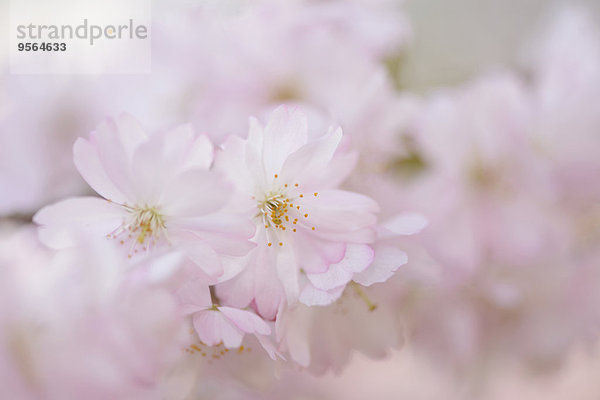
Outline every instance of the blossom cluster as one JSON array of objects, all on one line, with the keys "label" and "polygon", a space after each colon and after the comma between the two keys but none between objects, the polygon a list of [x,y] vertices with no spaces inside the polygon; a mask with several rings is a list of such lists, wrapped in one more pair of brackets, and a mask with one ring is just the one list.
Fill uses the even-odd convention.
[{"label": "blossom cluster", "polygon": [[588,14],[578,9],[563,9],[534,39],[518,69],[503,65],[456,85],[416,93],[402,87],[402,62],[414,34],[398,2],[385,0],[273,1],[256,2],[156,3],[161,18],[153,23],[153,73],[147,76],[47,79],[41,76],[0,76],[0,382],[11,399],[192,399],[337,398],[312,388],[312,377],[344,370],[356,352],[379,359],[406,344],[450,375],[468,379],[462,394],[446,398],[482,398],[492,367],[511,361],[536,374],[561,366],[573,348],[600,340],[600,251],[600,157],[600,34]]}]

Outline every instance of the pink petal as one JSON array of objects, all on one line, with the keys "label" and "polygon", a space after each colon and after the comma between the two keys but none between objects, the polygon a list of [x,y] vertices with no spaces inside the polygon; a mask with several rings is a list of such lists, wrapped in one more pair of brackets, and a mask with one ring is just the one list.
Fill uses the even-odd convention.
[{"label": "pink petal", "polygon": [[330,290],[341,286],[345,286],[352,278],[354,274],[363,271],[372,263],[374,256],[374,252],[370,246],[364,245],[351,244],[346,247],[346,252],[343,259],[338,263],[330,265],[329,269],[325,273],[319,274],[307,274],[308,279],[317,289],[324,290]]},{"label": "pink petal", "polygon": [[76,244],[81,233],[88,232],[97,237],[104,237],[113,231],[122,223],[122,219],[127,214],[123,207],[103,199],[94,197],[81,197],[77,198],[71,198],[45,207],[36,213],[33,219],[35,223],[39,225],[39,236],[41,241],[48,246],[54,248],[63,248]]},{"label": "pink petal", "polygon": [[118,116],[116,120],[116,125],[119,131],[119,136],[120,142],[128,158],[131,159],[136,148],[142,143],[148,139],[148,136],[145,131],[136,118],[129,114],[125,113]]},{"label": "pink petal", "polygon": [[224,268],[224,272],[222,276],[219,277],[219,283],[223,283],[233,279],[237,277],[241,274],[247,269],[251,259],[251,252],[242,257],[234,256],[229,256],[221,255],[221,262]]},{"label": "pink petal", "polygon": [[216,285],[216,293],[221,302],[238,308],[244,308],[249,306],[253,299],[254,295],[254,276],[248,271],[242,271],[241,273],[232,279],[220,283]]},{"label": "pink petal", "polygon": [[267,323],[257,315],[249,311],[223,306],[218,309],[239,329],[247,333],[255,333],[263,335],[271,335],[271,329]]},{"label": "pink petal", "polygon": [[162,195],[164,186],[172,181],[175,173],[173,165],[167,162],[163,154],[165,143],[160,137],[155,137],[139,146],[134,153],[131,163],[132,183],[135,193],[134,201],[138,204],[158,205]]},{"label": "pink petal", "polygon": [[151,258],[148,264],[148,278],[151,283],[157,283],[164,282],[175,274],[182,265],[183,261],[185,258],[182,252],[174,251],[169,251],[165,253]]},{"label": "pink petal", "polygon": [[[261,258],[257,258],[257,267],[253,269],[254,279],[254,300],[258,311],[263,318],[273,320],[281,303],[285,302],[286,292],[284,284],[279,277],[279,272],[273,260],[265,263],[261,263]],[[289,278],[285,277],[288,288],[289,298],[293,298],[296,289],[294,285],[296,276],[294,275]]]},{"label": "pink petal", "polygon": [[243,271],[237,276],[230,281],[217,285],[218,289],[223,288],[225,294],[224,303],[229,305],[233,305],[241,308],[247,306],[253,299],[258,313],[264,318],[269,320],[273,319],[281,302],[285,299],[285,295],[282,283],[279,279],[275,262],[275,251],[270,248],[265,248],[264,245],[256,248],[240,261],[245,263]]},{"label": "pink petal", "polygon": [[244,333],[227,319],[222,313],[216,310],[209,309],[195,313],[193,317],[193,325],[201,341],[209,346],[213,346],[223,342],[224,346],[228,348],[236,348],[240,346],[243,339]]},{"label": "pink petal", "polygon": [[382,238],[392,237],[398,235],[410,235],[418,233],[427,226],[428,221],[423,215],[416,213],[402,213],[393,217],[382,224],[379,229],[379,237]]},{"label": "pink petal", "polygon": [[195,281],[191,282],[188,282],[183,285],[177,290],[176,295],[182,311],[185,314],[191,314],[210,307],[212,304],[210,293],[208,285],[204,284],[199,281]]},{"label": "pink petal", "polygon": [[[251,175],[246,162],[246,151],[245,142],[240,138],[236,136],[230,136],[223,146],[223,151],[216,152],[214,166],[215,170],[226,175],[229,181],[232,182],[239,191],[245,193],[252,193],[254,190],[254,177]],[[264,171],[260,172],[264,175]]]},{"label": "pink petal", "polygon": [[195,236],[193,232],[172,232],[171,239],[178,249],[185,253],[186,257],[203,270],[207,275],[209,277],[215,280],[223,274],[223,268],[219,256],[211,247]]},{"label": "pink petal", "polygon": [[313,324],[314,312],[307,307],[299,307],[291,312],[286,312],[287,318],[285,319],[278,315],[278,321],[285,321],[285,339],[291,358],[301,366],[306,367],[310,364],[311,358],[311,351],[309,343],[310,329]]},{"label": "pink petal", "polygon": [[99,125],[95,131],[90,134],[90,141],[96,149],[99,159],[106,174],[118,189],[126,196],[129,201],[135,201],[134,188],[135,190],[131,167],[134,151],[147,139],[138,123],[130,116],[123,115],[116,121],[108,119]]},{"label": "pink petal", "polygon": [[320,179],[322,172],[327,170],[327,167],[333,156],[342,137],[341,129],[330,132],[322,138],[309,143],[290,155],[284,163],[281,172],[281,177],[282,181],[291,182],[301,182],[309,186],[320,187]]},{"label": "pink petal", "polygon": [[220,254],[236,256],[243,256],[257,245],[249,241],[256,229],[256,224],[246,217],[227,213],[225,209],[221,211],[197,218],[178,218],[169,220],[169,228],[180,230],[184,230],[193,232],[196,238],[207,244]]},{"label": "pink petal", "polygon": [[251,193],[255,188],[262,192],[266,187],[267,179],[263,160],[264,146],[264,130],[258,121],[254,118],[250,118],[250,127],[248,137],[244,145],[244,152],[242,156],[244,161],[244,170],[248,171],[251,185]]},{"label": "pink petal", "polygon": [[365,270],[353,276],[353,280],[358,283],[364,286],[369,286],[375,283],[383,282],[390,278],[399,267],[407,263],[407,254],[393,246],[378,246],[375,250],[375,257],[372,264]]},{"label": "pink petal", "polygon": [[197,169],[187,171],[174,177],[170,182],[166,182],[161,189],[163,193],[160,202],[163,207],[166,214],[173,217],[200,217],[216,211],[222,208],[228,201],[231,196],[231,188],[224,181],[224,177],[216,173]]},{"label": "pink petal", "polygon": [[267,178],[280,173],[285,160],[291,154],[307,143],[307,120],[305,115],[296,109],[291,109],[285,106],[279,106],[271,115],[267,124],[264,130],[263,153],[263,161]]},{"label": "pink petal", "polygon": [[375,230],[376,218],[375,214],[379,209],[377,203],[368,197],[357,193],[340,190],[326,190],[318,192],[318,196],[306,196],[301,200],[296,202],[309,217],[301,218],[299,222],[305,226],[315,227],[313,234],[319,237],[330,240],[353,242],[372,242],[375,238]]},{"label": "pink petal", "polygon": [[196,135],[191,125],[187,124],[177,127],[167,132],[164,136],[165,147],[163,153],[166,159],[178,166],[179,170],[177,172],[187,169],[197,169],[208,170],[212,163],[213,159],[213,147],[209,138],[205,135]]},{"label": "pink petal", "polygon": [[343,292],[345,288],[344,286],[334,289],[327,291],[318,289],[312,285],[308,283],[303,289],[300,295],[299,300],[302,304],[309,306],[325,306],[331,304],[339,298]]},{"label": "pink petal", "polygon": [[298,232],[298,234],[294,236],[294,240],[293,244],[299,266],[307,273],[323,273],[327,271],[330,265],[339,262],[343,259],[346,249],[346,244],[341,242],[335,242],[324,239],[302,232]]},{"label": "pink petal", "polygon": [[359,158],[358,152],[345,152],[341,154],[338,148],[338,150],[330,161],[327,168],[317,177],[314,177],[309,183],[315,187],[326,188],[332,188],[339,187],[348,177],[354,169]]},{"label": "pink petal", "polygon": [[74,159],[74,163],[79,172],[86,182],[99,194],[105,198],[115,202],[123,204],[127,202],[127,198],[115,185],[106,173],[101,163],[97,152],[93,145],[87,140],[82,138],[78,138],[73,147]]},{"label": "pink petal", "polygon": [[208,170],[212,165],[214,157],[214,148],[210,140],[207,135],[199,135],[194,141],[188,152],[185,162],[186,167],[193,168],[198,168]]},{"label": "pink petal", "polygon": [[[133,183],[136,189],[137,201],[157,204],[163,193],[172,193],[169,189],[169,185],[175,185],[176,190],[184,186],[177,179],[181,174],[189,170],[193,164],[199,160],[190,160],[189,157],[196,158],[200,155],[190,154],[196,142],[196,138],[190,126],[186,125],[174,129],[163,134],[157,134],[138,146],[133,154],[132,165]],[[206,162],[203,162],[198,170],[207,173]],[[210,157],[207,164],[211,164],[212,154],[201,154]],[[202,189],[203,182],[199,181],[198,186]],[[201,150],[212,152],[210,148]],[[198,187],[192,184],[192,188]]]},{"label": "pink petal", "polygon": [[284,246],[283,248],[277,249],[276,257],[277,275],[283,286],[283,288],[287,297],[288,304],[291,306],[296,303],[299,293],[299,287],[298,276],[299,270],[297,261],[293,251],[289,246]]},{"label": "pink petal", "polygon": [[258,335],[255,335],[257,339],[265,351],[267,352],[269,356],[272,360],[276,360],[278,358],[285,360],[285,358],[282,354],[278,352],[274,344],[270,338],[266,336],[256,334]]}]

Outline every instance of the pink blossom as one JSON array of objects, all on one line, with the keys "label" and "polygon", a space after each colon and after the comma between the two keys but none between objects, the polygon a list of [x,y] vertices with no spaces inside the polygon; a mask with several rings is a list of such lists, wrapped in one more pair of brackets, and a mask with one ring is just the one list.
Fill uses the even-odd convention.
[{"label": "pink blossom", "polygon": [[[259,313],[267,319],[273,319],[283,300],[292,305],[296,303],[300,294],[301,275],[326,273],[331,266],[343,260],[349,246],[367,244],[374,241],[377,204],[366,196],[337,189],[336,185],[349,173],[348,165],[336,163],[335,153],[342,136],[341,129],[331,130],[325,135],[310,142],[307,137],[306,118],[298,111],[280,107],[272,115],[265,127],[252,119],[248,140],[232,137],[227,141],[217,160],[217,168],[225,173],[235,185],[240,197],[249,203],[249,214],[253,216],[257,227],[257,232],[253,240],[258,247],[239,261],[246,266],[240,275],[218,287],[218,296],[239,307],[244,307],[254,302]],[[372,262],[372,255],[360,259],[351,269],[362,270]]]},{"label": "pink blossom", "polygon": [[177,292],[182,309],[185,314],[191,315],[194,328],[203,344],[210,346],[215,346],[222,343],[227,348],[236,348],[240,347],[245,334],[266,335],[271,335],[271,329],[261,318],[252,312],[235,308],[213,304],[208,288],[200,282],[189,282],[184,285]]},{"label": "pink blossom", "polygon": [[226,206],[230,197],[229,188],[218,174],[209,171],[213,155],[212,145],[205,136],[196,136],[189,126],[182,126],[162,134],[148,136],[141,126],[131,116],[123,115],[115,121],[108,120],[101,124],[89,139],[79,139],[74,146],[74,162],[82,176],[104,199],[93,197],[71,198],[44,208],[36,214],[35,220],[40,226],[40,236],[43,242],[52,247],[57,248],[73,245],[81,229],[103,236],[123,248],[128,257],[168,250],[180,251],[190,260],[199,266],[208,278],[216,278],[224,272],[218,254],[243,255],[252,247],[246,240],[252,235],[253,226],[227,212]]}]

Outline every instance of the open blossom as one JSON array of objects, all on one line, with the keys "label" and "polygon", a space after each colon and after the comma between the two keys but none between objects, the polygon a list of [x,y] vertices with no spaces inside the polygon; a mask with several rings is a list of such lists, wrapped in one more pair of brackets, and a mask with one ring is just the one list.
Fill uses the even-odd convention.
[{"label": "open blossom", "polygon": [[361,194],[335,189],[353,167],[347,158],[336,159],[336,151],[342,137],[341,129],[331,130],[325,135],[315,140],[308,140],[306,118],[301,112],[281,106],[272,115],[265,128],[252,118],[248,139],[244,140],[232,136],[225,144],[216,166],[233,181],[242,199],[249,200],[249,212],[254,218],[258,230],[253,240],[258,246],[241,260],[245,267],[239,275],[217,287],[218,297],[238,307],[245,307],[254,302],[259,314],[268,319],[273,319],[285,299],[290,306],[297,302],[301,292],[302,274],[316,275],[326,273],[332,265],[342,262],[347,254],[350,258],[343,263],[353,263],[350,268],[359,272],[371,264],[373,257],[372,251],[363,246],[374,241],[377,205],[373,200]]},{"label": "open blossom", "polygon": [[247,240],[254,233],[251,222],[221,211],[230,198],[229,188],[218,174],[209,171],[213,155],[212,145],[206,137],[195,135],[189,126],[182,126],[162,134],[148,135],[132,116],[124,115],[115,120],[108,120],[101,124],[88,140],[81,138],[74,144],[74,162],[81,175],[104,199],[93,197],[71,198],[44,208],[33,218],[40,226],[40,237],[45,244],[55,248],[67,247],[73,244],[82,229],[105,237],[122,247],[129,258],[161,251],[179,251],[202,269],[201,277],[216,278],[224,272],[218,254],[243,255],[252,247]]},{"label": "open blossom", "polygon": [[208,288],[200,282],[189,282],[178,290],[178,296],[184,313],[192,316],[192,323],[202,343],[208,346],[214,346],[222,343],[226,348],[240,348],[245,334],[270,335],[271,330],[268,324],[253,312],[230,307],[213,304]]}]

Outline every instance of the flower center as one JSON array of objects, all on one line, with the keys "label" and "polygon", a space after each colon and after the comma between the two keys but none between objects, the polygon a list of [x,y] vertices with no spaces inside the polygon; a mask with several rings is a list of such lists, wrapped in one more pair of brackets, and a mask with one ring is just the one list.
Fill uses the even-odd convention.
[{"label": "flower center", "polygon": [[263,216],[266,228],[272,226],[276,229],[285,230],[284,222],[289,222],[289,218],[288,214],[290,207],[290,200],[282,194],[273,194],[266,197],[265,200],[259,203],[259,208]]},{"label": "flower center", "polygon": [[[316,228],[307,224],[310,215],[302,209],[307,200],[307,196],[300,192],[299,184],[292,185],[284,184],[277,190],[272,191],[266,194],[261,201],[258,201],[258,212],[257,217],[261,218],[264,226],[267,231],[267,246],[271,247],[275,243],[282,247],[284,243],[285,232],[295,233],[301,230],[306,230],[315,231]],[[318,193],[314,192],[312,195],[317,198]],[[274,175],[276,180],[279,175]]]},{"label": "flower center", "polygon": [[151,207],[147,206],[141,207],[136,206],[134,207],[123,205],[130,214],[129,218],[125,218],[120,226],[114,231],[107,235],[108,238],[116,239],[120,237],[120,244],[125,244],[126,241],[131,242],[128,257],[131,257],[139,251],[138,246],[147,251],[157,245],[162,235],[167,237],[166,230],[166,226],[164,218],[157,207]]}]

